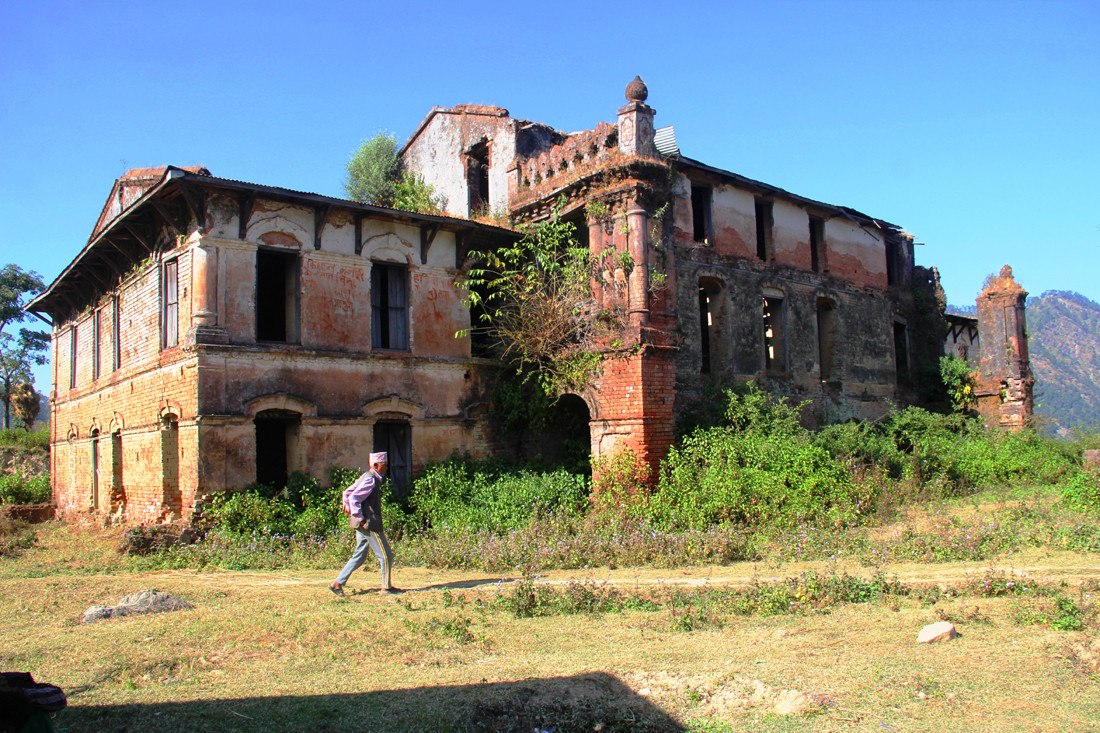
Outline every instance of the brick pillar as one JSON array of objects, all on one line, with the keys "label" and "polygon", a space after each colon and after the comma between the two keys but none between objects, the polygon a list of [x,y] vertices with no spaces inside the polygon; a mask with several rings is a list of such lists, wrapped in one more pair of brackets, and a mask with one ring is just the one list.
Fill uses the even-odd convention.
[{"label": "brick pillar", "polygon": [[674,349],[646,345],[639,353],[609,357],[594,392],[598,412],[592,422],[592,458],[607,457],[622,449],[627,449],[650,467],[654,478],[660,462],[667,456],[673,440],[673,411],[675,376]]},{"label": "brick pillar", "polygon": [[1029,362],[1025,315],[1026,291],[1014,280],[1011,267],[1005,265],[997,277],[991,279],[977,299],[981,356],[977,382],[978,409],[989,425],[1017,431],[1029,422],[1033,411],[1033,389],[1034,381]]}]

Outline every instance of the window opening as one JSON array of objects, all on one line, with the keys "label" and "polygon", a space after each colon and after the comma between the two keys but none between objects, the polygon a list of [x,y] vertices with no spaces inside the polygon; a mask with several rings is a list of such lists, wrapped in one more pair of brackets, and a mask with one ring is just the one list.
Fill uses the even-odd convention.
[{"label": "window opening", "polygon": [[699,298],[701,373],[706,374],[711,373],[716,367],[715,361],[719,350],[722,303],[722,288],[721,283],[710,278],[700,278],[698,292]]},{"label": "window opening", "polygon": [[178,345],[179,304],[178,299],[178,260],[174,259],[165,262],[163,274],[163,307],[162,311],[163,321],[162,348],[170,348]]},{"label": "window opening", "polygon": [[291,466],[291,458],[294,454],[300,430],[301,414],[292,411],[273,409],[259,412],[255,418],[256,444],[256,482],[280,489],[286,485]]},{"label": "window opening", "polygon": [[710,187],[693,185],[691,189],[692,212],[693,218],[693,237],[695,242],[710,244],[711,216],[711,191]]},{"label": "window opening", "polygon": [[262,341],[293,343],[298,340],[298,253],[261,250],[257,251],[256,317],[257,327],[257,340]]},{"label": "window opening", "polygon": [[487,140],[471,148],[467,154],[467,179],[469,211],[471,215],[486,213],[490,205],[489,176],[489,152]]},{"label": "window opening", "polygon": [[120,322],[121,316],[120,299],[117,295],[112,298],[112,371],[117,371],[121,366],[121,329]]},{"label": "window opening", "polygon": [[123,481],[123,467],[122,438],[121,431],[115,431],[111,436],[112,464],[112,499],[116,499],[121,503],[125,503],[125,491]]},{"label": "window opening", "polygon": [[101,309],[96,309],[93,313],[93,341],[92,345],[93,355],[92,353],[93,380],[99,379],[101,368],[101,344],[100,340],[101,334]]},{"label": "window opening", "polygon": [[812,270],[816,272],[827,271],[827,267],[824,257],[824,220],[820,218],[811,216],[809,220],[809,229],[811,260],[811,264]]},{"label": "window opening", "polygon": [[407,267],[399,265],[390,265],[376,262],[372,264],[371,281],[371,312],[372,348],[404,350],[409,348],[408,329],[408,280]]},{"label": "window opening", "polygon": [[772,248],[773,208],[772,202],[761,199],[755,199],[756,241],[758,258],[762,261],[770,260],[769,253]]},{"label": "window opening", "polygon": [[389,420],[375,422],[373,433],[374,452],[386,452],[388,456],[388,471],[387,476],[391,482],[394,498],[402,498],[408,493],[411,470],[411,429],[408,421]]},{"label": "window opening", "polygon": [[897,242],[888,240],[885,244],[887,285],[895,285],[898,281],[898,246]]},{"label": "window opening", "polygon": [[179,441],[178,418],[175,414],[168,414],[162,419],[161,440],[161,457],[163,508],[171,512],[175,512],[177,516],[182,514],[182,497],[179,485]]},{"label": "window opening", "polygon": [[908,381],[910,365],[909,362],[909,350],[907,329],[907,325],[896,321],[893,326],[896,369],[897,381],[904,384]]},{"label": "window opening", "polygon": [[100,492],[100,461],[99,430],[93,430],[91,434],[91,506],[93,510],[102,510]]},{"label": "window opening", "polygon": [[786,371],[785,335],[784,330],[783,298],[764,296],[763,301],[764,353],[766,371]]},{"label": "window opening", "polygon": [[834,363],[834,348],[836,333],[836,305],[830,300],[822,298],[817,300],[818,347],[820,379],[826,381],[832,378]]},{"label": "window opening", "polygon": [[77,327],[75,324],[70,330],[70,334],[69,345],[70,349],[69,358],[69,388],[73,390],[76,386],[77,360],[77,346],[78,340]]}]

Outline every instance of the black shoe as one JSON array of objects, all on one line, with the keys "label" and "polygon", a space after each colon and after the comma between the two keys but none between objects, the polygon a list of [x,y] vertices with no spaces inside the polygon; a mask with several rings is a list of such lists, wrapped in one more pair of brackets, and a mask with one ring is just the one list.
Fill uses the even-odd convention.
[{"label": "black shoe", "polygon": [[328,587],[331,592],[337,596],[342,598],[346,597],[344,592],[343,587],[339,582],[333,581]]}]

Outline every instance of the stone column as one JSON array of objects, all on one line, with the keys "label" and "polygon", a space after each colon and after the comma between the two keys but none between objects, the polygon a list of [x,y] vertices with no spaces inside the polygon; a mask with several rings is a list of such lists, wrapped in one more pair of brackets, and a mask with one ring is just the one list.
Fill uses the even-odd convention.
[{"label": "stone column", "polygon": [[216,247],[201,240],[192,249],[192,307],[190,337],[193,342],[215,343],[224,342],[227,336],[224,328],[218,325],[217,309],[218,265],[218,251]]}]

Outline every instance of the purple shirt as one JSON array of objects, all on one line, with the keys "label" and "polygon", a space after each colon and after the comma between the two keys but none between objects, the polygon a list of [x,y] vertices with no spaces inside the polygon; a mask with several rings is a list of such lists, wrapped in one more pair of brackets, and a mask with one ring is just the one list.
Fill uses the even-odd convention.
[{"label": "purple shirt", "polygon": [[344,509],[356,523],[364,520],[362,505],[375,489],[382,477],[371,468],[344,490],[342,497],[342,504]]}]

